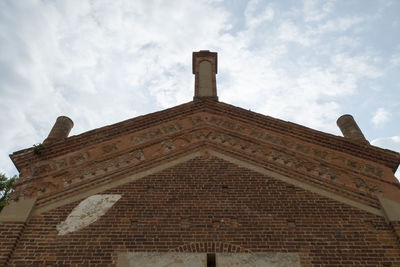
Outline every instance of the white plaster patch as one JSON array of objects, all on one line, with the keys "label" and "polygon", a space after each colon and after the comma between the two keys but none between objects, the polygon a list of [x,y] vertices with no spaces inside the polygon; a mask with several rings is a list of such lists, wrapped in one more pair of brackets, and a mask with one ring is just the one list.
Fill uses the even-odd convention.
[{"label": "white plaster patch", "polygon": [[146,252],[133,252],[127,253],[120,254],[117,263],[117,267],[188,267],[186,266],[195,267],[202,267],[206,266],[206,254],[192,253],[168,253]]},{"label": "white plaster patch", "polygon": [[300,259],[298,255],[293,253],[231,253],[218,253],[216,256],[216,265],[219,267],[300,267]]},{"label": "white plaster patch", "polygon": [[58,235],[64,235],[81,229],[89,225],[97,220],[107,212],[121,197],[121,195],[110,195],[95,195],[91,196],[80,202],[78,206],[75,207],[65,220],[57,225]]}]

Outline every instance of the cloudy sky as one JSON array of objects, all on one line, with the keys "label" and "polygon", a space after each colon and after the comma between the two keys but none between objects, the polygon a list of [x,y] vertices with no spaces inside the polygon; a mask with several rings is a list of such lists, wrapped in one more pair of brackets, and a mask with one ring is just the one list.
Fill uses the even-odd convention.
[{"label": "cloudy sky", "polygon": [[10,175],[18,173],[7,155],[45,140],[58,115],[68,115],[75,123],[71,136],[96,128],[191,101],[193,96],[193,76],[191,72],[191,52],[205,49],[218,52],[219,67],[217,79],[219,100],[224,102],[340,136],[335,120],[341,115],[347,113],[354,116],[367,139],[374,145],[400,151],[400,1],[381,0],[267,1],[167,0],[163,1],[135,0],[90,1],[86,0],[0,0],[0,97],[2,107],[0,113],[0,171]]}]

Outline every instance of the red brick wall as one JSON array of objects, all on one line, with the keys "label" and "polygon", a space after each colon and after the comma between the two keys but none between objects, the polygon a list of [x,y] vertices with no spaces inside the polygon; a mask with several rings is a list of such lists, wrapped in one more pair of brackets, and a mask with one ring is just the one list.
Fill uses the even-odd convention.
[{"label": "red brick wall", "polygon": [[55,226],[63,220],[79,202],[72,203],[32,218],[27,225],[10,262],[12,266],[33,266],[42,264],[72,265],[76,264],[111,265],[116,263],[116,252],[141,251],[215,251],[290,252],[299,253],[303,266],[400,266],[400,247],[391,226],[383,218],[262,175],[212,157],[208,159],[196,159],[128,184],[109,190],[103,193],[121,194],[122,198],[100,219],[84,229],[59,237]]},{"label": "red brick wall", "polygon": [[24,228],[24,223],[12,222],[1,222],[0,225],[0,266],[5,266],[10,258],[17,243],[20,238],[22,232]]},{"label": "red brick wall", "polygon": [[400,221],[394,221],[389,223],[391,224],[393,229],[397,236],[397,240],[398,240],[400,244]]}]

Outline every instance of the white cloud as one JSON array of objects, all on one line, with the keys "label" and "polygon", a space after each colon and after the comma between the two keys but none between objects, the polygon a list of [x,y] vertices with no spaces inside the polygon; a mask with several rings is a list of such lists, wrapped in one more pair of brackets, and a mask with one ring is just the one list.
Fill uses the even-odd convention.
[{"label": "white cloud", "polygon": [[328,1],[308,0],[304,0],[303,3],[303,7],[304,19],[306,22],[310,22],[319,21],[323,19],[332,12],[334,1]]},{"label": "white cloud", "polygon": [[78,133],[191,100],[192,94],[191,51],[203,49],[213,49],[220,33],[229,28],[229,13],[211,1],[174,1],[162,2],[140,1],[78,1],[64,1],[0,2],[0,64],[1,74],[0,95],[5,104],[0,117],[1,125],[8,125],[0,130],[2,149],[3,153],[0,157],[0,170],[10,174],[14,172],[7,154],[42,141],[47,135],[57,116],[66,115],[72,118],[76,124],[71,134]]},{"label": "white cloud", "polygon": [[400,136],[391,136],[393,137],[379,138],[375,139],[371,141],[371,144],[382,148],[390,149],[394,151],[400,152]]},{"label": "white cloud", "polygon": [[383,76],[383,71],[380,69],[374,66],[373,62],[380,59],[374,58],[368,55],[358,56],[350,56],[342,54],[338,54],[331,57],[332,64],[336,67],[340,69],[345,73],[353,74],[361,77],[365,77],[375,79]]},{"label": "white cloud", "polygon": [[349,75],[343,75],[340,71],[332,68],[328,69],[316,68],[311,68],[300,74],[298,80],[298,84],[303,93],[307,94],[311,98],[318,98],[320,95],[337,96],[352,94],[356,88],[355,80]]},{"label": "white cloud", "polygon": [[386,123],[390,119],[391,115],[388,111],[381,107],[377,109],[372,119],[372,123],[377,127],[382,125]]},{"label": "white cloud", "polygon": [[255,27],[262,23],[263,22],[267,21],[271,21],[274,17],[274,10],[271,5],[269,5],[264,8],[260,8],[260,0],[252,0],[248,2],[248,3],[244,13],[246,21],[246,25],[251,28]]},{"label": "white cloud", "polygon": [[300,27],[296,26],[294,22],[290,21],[285,21],[280,24],[278,31],[279,31],[279,33],[278,38],[283,41],[289,41],[298,43],[304,46],[309,46],[316,43],[318,41],[315,39],[311,39],[306,32],[301,29]]},{"label": "white cloud", "polygon": [[385,78],[385,70],[380,67],[385,60],[372,56],[380,54],[364,48],[360,32],[348,32],[356,26],[361,27],[368,17],[351,13],[336,13],[336,1],[307,1],[289,6],[281,1],[250,1],[238,11],[222,1],[144,1],[97,1],[82,0],[78,1],[21,1],[0,2],[0,94],[4,107],[1,112],[0,123],[7,126],[0,130],[2,153],[0,157],[0,171],[14,172],[7,154],[42,141],[47,135],[57,116],[66,115],[72,118],[76,124],[71,134],[75,134],[192,100],[193,93],[193,76],[191,72],[191,52],[206,49],[219,52],[218,90],[219,100],[332,133],[338,132],[335,122],[343,108],[343,100],[358,96],[360,84],[373,81]]},{"label": "white cloud", "polygon": [[[319,22],[312,24],[302,24],[296,23],[295,19],[288,19],[281,21],[278,30],[278,36],[281,40],[286,41],[294,42],[300,44],[304,46],[309,46],[321,43],[323,37],[329,34],[336,33],[341,33],[345,32],[350,29],[354,26],[361,23],[363,20],[363,18],[354,16],[356,17],[342,17]],[[345,36],[340,36],[343,41],[345,37],[348,44],[354,45],[357,41],[350,37]]]},{"label": "white cloud", "polygon": [[400,66],[400,53],[398,54],[396,54],[391,57],[390,62],[392,67],[395,67]]},{"label": "white cloud", "polygon": [[333,19],[321,24],[319,24],[315,27],[309,27],[308,34],[315,35],[315,34],[319,34],[319,35],[328,33],[333,32],[342,32],[346,31],[352,27],[353,26],[362,22],[362,18],[358,17],[342,17],[344,18]]}]

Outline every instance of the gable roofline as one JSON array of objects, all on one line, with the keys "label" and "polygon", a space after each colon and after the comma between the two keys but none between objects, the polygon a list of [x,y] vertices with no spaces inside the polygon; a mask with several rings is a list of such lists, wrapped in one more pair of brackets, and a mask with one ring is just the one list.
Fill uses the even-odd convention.
[{"label": "gable roofline", "polygon": [[129,133],[141,130],[199,112],[209,112],[222,114],[232,119],[244,122],[250,122],[260,127],[282,134],[286,135],[311,143],[335,150],[338,150],[360,158],[371,160],[389,167],[395,173],[400,163],[400,154],[397,152],[373,146],[369,144],[355,142],[343,137],[327,133],[294,123],[278,119],[228,104],[209,99],[202,99],[182,104],[174,107],[130,119],[75,135],[54,143],[47,145],[43,153],[39,156],[34,154],[33,148],[29,148],[14,152],[9,156],[19,171],[24,167],[36,162],[53,158],[66,154],[85,147],[101,143],[121,136]]}]

